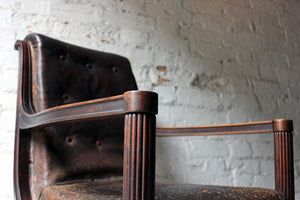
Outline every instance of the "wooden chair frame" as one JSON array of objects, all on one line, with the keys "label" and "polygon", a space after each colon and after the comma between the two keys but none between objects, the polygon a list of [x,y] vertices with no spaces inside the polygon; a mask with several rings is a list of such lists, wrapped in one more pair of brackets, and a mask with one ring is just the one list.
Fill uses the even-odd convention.
[{"label": "wooden chair frame", "polygon": [[120,115],[124,115],[124,149],[123,182],[123,199],[154,199],[155,173],[155,135],[159,137],[183,136],[222,135],[243,134],[274,133],[274,145],[275,185],[275,190],[281,192],[290,200],[294,200],[294,178],[293,155],[293,125],[292,120],[284,119],[278,119],[271,121],[237,124],[225,125],[190,127],[168,128],[156,128],[155,115],[157,113],[158,97],[156,93],[145,91],[129,91],[121,95],[77,103],[60,106],[36,113],[32,107],[31,100],[30,67],[28,57],[28,48],[25,42],[19,40],[16,44],[15,49],[19,51],[20,62],[18,91],[16,131],[15,143],[14,184],[16,199],[31,199],[30,190],[28,183],[28,151],[23,144],[28,129],[38,128],[61,123],[77,122],[83,120],[90,120],[116,116]]}]

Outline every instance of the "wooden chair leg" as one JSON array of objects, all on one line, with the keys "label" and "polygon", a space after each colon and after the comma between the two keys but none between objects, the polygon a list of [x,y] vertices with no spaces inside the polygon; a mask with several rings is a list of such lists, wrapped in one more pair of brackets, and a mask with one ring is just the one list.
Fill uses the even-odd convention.
[{"label": "wooden chair leg", "polygon": [[286,196],[288,200],[294,200],[295,196],[294,191],[294,174],[293,151],[293,137],[292,133],[293,129],[293,124],[291,120],[273,120],[274,130],[274,150],[275,172],[275,190],[281,192]]},{"label": "wooden chair leg", "polygon": [[124,153],[123,183],[123,200],[149,200],[154,199],[155,191],[155,128],[156,122],[155,115],[151,114],[137,113],[129,113],[125,115],[125,120]]}]

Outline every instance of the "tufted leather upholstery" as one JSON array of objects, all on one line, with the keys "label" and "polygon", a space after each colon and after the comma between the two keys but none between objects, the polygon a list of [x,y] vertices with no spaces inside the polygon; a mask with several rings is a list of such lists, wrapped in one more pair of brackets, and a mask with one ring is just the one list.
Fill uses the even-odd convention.
[{"label": "tufted leather upholstery", "polygon": [[65,43],[39,34],[30,34],[24,39],[29,45],[31,52],[33,83],[33,104],[37,112],[48,108],[70,103],[106,97],[124,93],[125,91],[137,89],[136,83],[132,73],[130,63],[126,58],[116,55],[92,50]]},{"label": "tufted leather upholstery", "polygon": [[[137,89],[136,83],[129,62],[126,58],[116,55],[87,49],[55,40],[45,36],[37,34],[30,34],[25,38],[30,50],[32,73],[32,101],[35,111],[41,111],[45,109],[66,104],[89,100],[122,94],[126,91]],[[123,128],[124,120],[121,118],[69,124],[49,127],[43,129],[35,130],[32,134],[32,143],[31,152],[32,162],[30,166],[33,176],[30,181],[32,186],[39,197],[41,189],[50,183],[80,179],[82,178],[89,179],[122,175],[123,155]]]}]

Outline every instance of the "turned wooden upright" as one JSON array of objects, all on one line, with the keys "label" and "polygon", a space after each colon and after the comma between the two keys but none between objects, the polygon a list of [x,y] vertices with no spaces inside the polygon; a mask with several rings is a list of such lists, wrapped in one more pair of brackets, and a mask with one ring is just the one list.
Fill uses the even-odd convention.
[{"label": "turned wooden upright", "polygon": [[293,128],[293,124],[292,120],[286,119],[277,119],[273,121],[274,137],[274,150],[275,172],[275,190],[281,192],[290,200],[294,200],[295,196],[294,195],[294,174],[293,151],[293,134],[292,136]]},{"label": "turned wooden upright", "polygon": [[157,114],[157,94],[147,92],[143,95],[138,92],[131,91],[124,94],[124,100],[129,103],[125,107],[125,112],[124,149],[123,182],[123,199],[138,200],[149,200],[154,199],[155,191],[155,127],[156,123],[155,114]]}]

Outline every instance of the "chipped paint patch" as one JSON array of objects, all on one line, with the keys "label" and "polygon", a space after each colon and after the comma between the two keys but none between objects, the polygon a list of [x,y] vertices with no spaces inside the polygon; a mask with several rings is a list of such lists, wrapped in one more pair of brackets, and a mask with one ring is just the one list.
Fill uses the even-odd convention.
[{"label": "chipped paint patch", "polygon": [[220,75],[215,73],[211,74],[207,73],[204,73],[200,74],[196,74],[192,81],[191,80],[191,85],[192,87],[196,87],[202,90],[209,90],[215,92],[229,92],[230,90],[231,85],[229,81]]}]

